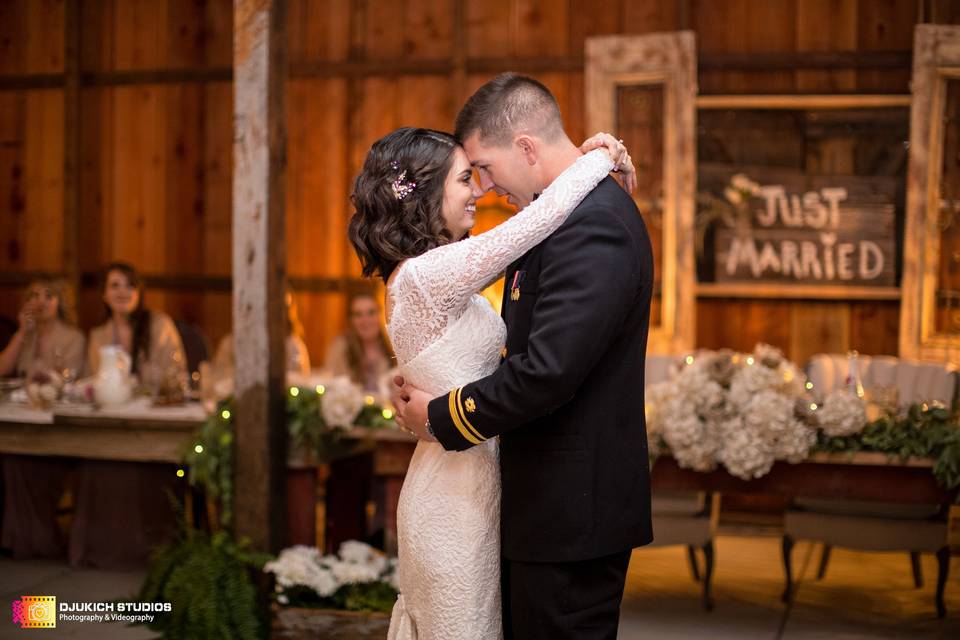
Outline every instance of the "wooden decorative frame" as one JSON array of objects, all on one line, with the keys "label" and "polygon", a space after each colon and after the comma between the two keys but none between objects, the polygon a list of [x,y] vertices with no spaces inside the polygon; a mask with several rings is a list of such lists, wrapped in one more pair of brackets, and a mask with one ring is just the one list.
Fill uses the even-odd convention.
[{"label": "wooden decorative frame", "polygon": [[[697,111],[708,109],[767,109],[771,110],[816,109],[860,109],[902,107],[909,107],[911,103],[910,95],[888,94],[865,95],[861,94],[818,94],[798,95],[786,94],[782,95],[720,95],[698,96],[696,100]],[[697,298],[805,299],[810,300],[863,300],[892,301],[901,299],[900,287],[887,287],[765,283],[726,283],[704,282],[696,285]]]},{"label": "wooden decorative frame", "polygon": [[943,155],[943,122],[947,79],[960,79],[960,26],[920,24],[915,27],[913,72],[911,82],[913,97],[911,113],[910,152],[908,176],[899,349],[901,357],[945,361],[957,360],[960,355],[960,336],[937,333],[935,321],[936,287],[940,248],[940,237],[938,231],[940,178]]},{"label": "wooden decorative frame", "polygon": [[693,229],[696,186],[695,153],[696,46],[694,32],[686,31],[638,36],[607,36],[587,38],[586,46],[585,93],[587,131],[613,131],[616,123],[616,95],[619,87],[642,85],[661,85],[664,91],[663,210],[661,317],[658,322],[651,322],[648,351],[652,353],[675,353],[691,350],[695,345],[695,288],[696,284]]}]

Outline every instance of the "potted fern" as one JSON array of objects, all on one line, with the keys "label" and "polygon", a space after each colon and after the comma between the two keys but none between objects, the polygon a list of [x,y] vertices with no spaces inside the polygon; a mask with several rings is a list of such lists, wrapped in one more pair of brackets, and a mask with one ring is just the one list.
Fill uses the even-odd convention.
[{"label": "potted fern", "polygon": [[225,530],[210,534],[194,529],[184,522],[179,539],[156,550],[138,600],[148,602],[169,602],[172,606],[171,613],[158,616],[148,627],[161,633],[162,638],[176,640],[258,640],[267,637],[269,611],[260,601],[255,579],[271,556],[253,552],[245,541],[236,542]]}]

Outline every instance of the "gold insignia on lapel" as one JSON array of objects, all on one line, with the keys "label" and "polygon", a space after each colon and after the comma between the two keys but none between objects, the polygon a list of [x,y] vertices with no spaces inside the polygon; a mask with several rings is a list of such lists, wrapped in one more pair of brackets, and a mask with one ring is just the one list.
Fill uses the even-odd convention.
[{"label": "gold insignia on lapel", "polygon": [[475,412],[476,408],[476,403],[472,397],[468,397],[464,403],[465,408],[469,412]]},{"label": "gold insignia on lapel", "polygon": [[508,354],[508,351],[506,346],[505,346],[501,349],[500,356],[502,358],[506,358]]},{"label": "gold insignia on lapel", "polygon": [[518,301],[520,298],[520,289],[518,288],[514,288],[511,292],[511,300],[514,301]]}]

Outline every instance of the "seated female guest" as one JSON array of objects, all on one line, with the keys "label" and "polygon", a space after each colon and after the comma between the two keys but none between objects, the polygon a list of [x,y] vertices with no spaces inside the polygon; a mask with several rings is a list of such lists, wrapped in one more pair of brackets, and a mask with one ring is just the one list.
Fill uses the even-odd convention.
[{"label": "seated female guest", "polygon": [[[77,493],[77,511],[70,539],[70,564],[109,567],[143,565],[151,548],[170,539],[176,528],[176,519],[167,497],[168,489],[176,493],[175,467],[171,464],[85,460],[80,465]],[[91,330],[88,353],[90,371],[95,374],[100,367],[99,348],[108,345],[118,345],[131,355],[132,370],[148,388],[156,389],[186,382],[186,360],[179,333],[168,314],[145,308],[143,282],[133,267],[124,263],[113,263],[106,267],[102,294],[107,318],[103,324]]]},{"label": "seated female guest", "polygon": [[88,350],[89,372],[94,375],[99,370],[100,349],[105,345],[119,345],[131,356],[132,364],[131,372],[138,375],[142,384],[153,389],[171,379],[186,381],[186,359],[180,336],[172,319],[165,313],[147,309],[143,303],[144,288],[141,278],[133,267],[117,261],[106,268],[102,294],[106,312],[106,321],[91,330]]},{"label": "seated female guest", "polygon": [[336,337],[329,345],[324,368],[332,375],[337,376],[346,375],[366,390],[376,392],[383,378],[393,365],[394,356],[382,324],[382,312],[378,301],[372,294],[363,293],[352,296],[348,303],[348,327],[346,332]]},{"label": "seated female guest", "polygon": [[[295,299],[292,291],[288,288],[285,295],[285,300],[287,313],[286,320],[287,337],[285,342],[286,350],[286,372],[304,376],[309,375],[311,367],[309,355],[304,339],[305,332],[299,316]],[[212,365],[215,378],[232,377],[234,368],[234,344],[232,332],[223,338],[218,345]]]},{"label": "seated female guest", "polygon": [[[75,326],[72,291],[64,280],[45,278],[32,282],[28,288],[24,304],[19,315],[20,327],[0,356],[0,375],[14,375],[28,376],[36,373],[53,371],[67,378],[78,375],[84,364],[84,338],[82,332]],[[57,507],[63,495],[70,464],[65,459],[8,455],[3,457],[4,503],[1,544],[18,558],[37,556],[55,556],[62,552],[63,546],[56,522]]]},{"label": "seated female guest", "polygon": [[26,376],[39,371],[52,371],[72,377],[78,375],[84,364],[84,336],[75,324],[72,291],[63,279],[45,278],[36,280],[29,285],[19,316],[19,328],[0,355],[0,376],[20,375]]},{"label": "seated female guest", "polygon": [[[365,539],[376,544],[383,544],[379,533],[383,528],[384,485],[373,477],[373,454],[363,453],[334,461],[331,465],[331,472],[327,487],[327,535],[333,549],[342,541],[353,539]],[[380,388],[393,364],[394,356],[382,323],[382,312],[378,301],[371,293],[360,293],[351,297],[348,302],[348,317],[347,330],[332,341],[328,348],[325,365],[326,372],[335,376],[347,376],[367,391],[383,395],[385,390]]]}]

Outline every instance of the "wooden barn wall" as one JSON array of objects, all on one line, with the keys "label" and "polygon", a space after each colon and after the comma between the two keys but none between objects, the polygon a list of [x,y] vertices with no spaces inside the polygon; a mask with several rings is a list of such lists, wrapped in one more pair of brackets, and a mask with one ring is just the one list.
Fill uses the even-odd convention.
[{"label": "wooden barn wall", "polygon": [[[109,260],[129,260],[151,278],[148,304],[200,325],[213,343],[229,331],[232,3],[228,0],[6,0],[0,3],[0,314],[15,318],[23,282],[34,272],[79,272],[81,324],[88,328],[103,318],[93,274]],[[910,57],[892,67],[793,69],[784,62],[764,70],[748,60],[803,52],[854,51],[882,55],[909,52],[915,22],[957,22],[960,11],[950,0],[676,0],[669,2],[558,0],[289,0],[289,37],[287,219],[288,262],[314,362],[321,361],[326,343],[344,327],[346,292],[357,286],[359,267],[345,236],[350,184],[371,142],[396,127],[409,124],[450,130],[458,107],[471,91],[501,70],[518,69],[542,79],[557,95],[572,137],[584,138],[582,43],[590,35],[691,29],[698,35],[700,93],[907,93]],[[827,302],[705,298],[698,301],[698,346],[748,349],[760,339],[775,344],[800,361],[815,351],[854,348],[873,353],[896,353],[899,304],[895,302],[831,301]],[[65,128],[75,112],[80,162],[75,174],[65,168]],[[79,29],[79,92],[66,89],[74,64],[64,52],[72,29]],[[490,199],[479,228],[489,227],[506,215]],[[79,206],[68,207],[69,186],[78,185]]]}]

